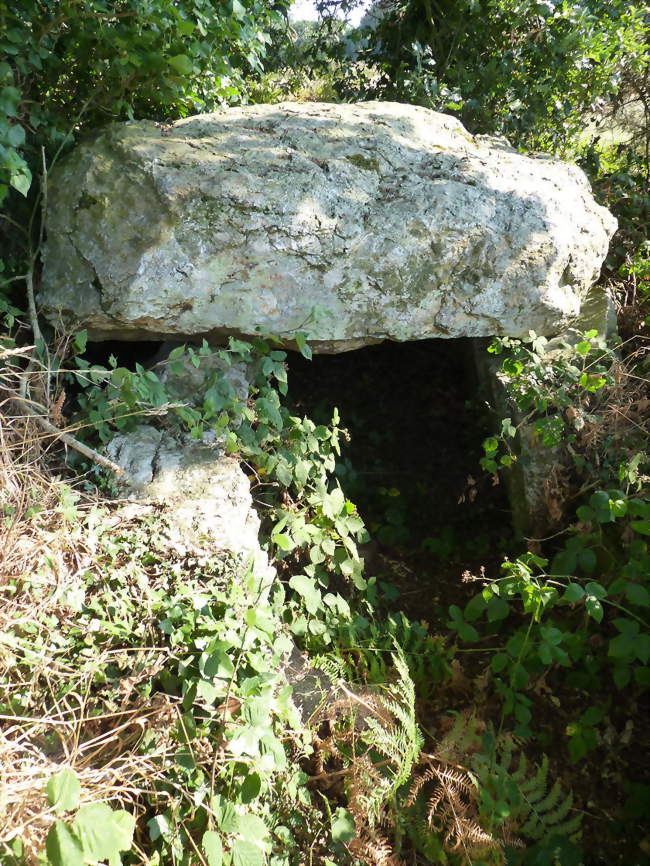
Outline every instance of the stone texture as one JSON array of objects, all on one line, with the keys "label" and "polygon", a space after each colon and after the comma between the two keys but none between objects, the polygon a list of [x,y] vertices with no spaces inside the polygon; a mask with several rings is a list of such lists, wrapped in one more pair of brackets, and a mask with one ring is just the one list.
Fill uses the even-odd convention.
[{"label": "stone texture", "polygon": [[578,168],[550,158],[521,156],[501,140],[471,136],[456,119],[419,107],[388,103],[345,105],[289,103],[235,108],[178,121],[167,135],[154,122],[131,122],[110,127],[92,142],[78,147],[51,175],[41,309],[50,320],[88,327],[92,339],[156,339],[268,332],[290,339],[296,331],[306,331],[318,351],[341,351],[378,341],[499,334],[556,333],[568,326],[597,275],[616,221],[593,200],[585,176]]},{"label": "stone texture", "polygon": [[[518,537],[540,538],[556,530],[561,514],[552,514],[553,490],[558,478],[569,473],[574,461],[564,445],[553,447],[545,446],[535,431],[534,423],[525,420],[524,415],[508,396],[500,371],[502,361],[501,357],[488,354],[483,341],[475,341],[472,348],[477,380],[483,396],[495,415],[494,429],[498,429],[503,419],[510,418],[519,430],[514,444],[518,459],[514,465],[503,472],[511,508],[513,529]],[[583,339],[586,331],[593,329],[603,336],[612,339],[617,333],[616,313],[611,295],[601,284],[591,288],[573,325],[551,339],[546,346],[547,358],[552,359],[566,354],[570,358],[574,346]]]},{"label": "stone texture", "polygon": [[178,439],[168,432],[158,430],[148,425],[142,425],[132,432],[114,437],[106,448],[107,455],[125,470],[125,479],[122,483],[128,495],[149,504],[160,503],[173,514],[173,526],[180,547],[194,546],[233,554],[250,564],[264,586],[270,586],[275,573],[260,545],[258,537],[260,523],[252,502],[249,481],[236,459],[224,455],[217,446],[186,439]]}]

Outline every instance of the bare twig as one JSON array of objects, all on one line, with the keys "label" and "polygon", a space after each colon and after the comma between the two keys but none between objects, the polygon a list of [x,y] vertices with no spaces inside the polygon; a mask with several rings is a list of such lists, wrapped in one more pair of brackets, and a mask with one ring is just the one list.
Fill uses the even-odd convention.
[{"label": "bare twig", "polygon": [[32,418],[47,432],[56,437],[64,443],[95,463],[111,471],[115,474],[119,476],[124,474],[124,470],[118,465],[95,450],[86,445],[67,433],[57,428],[47,419],[32,408],[28,400],[15,394],[11,399],[20,404],[21,408],[28,416]]}]

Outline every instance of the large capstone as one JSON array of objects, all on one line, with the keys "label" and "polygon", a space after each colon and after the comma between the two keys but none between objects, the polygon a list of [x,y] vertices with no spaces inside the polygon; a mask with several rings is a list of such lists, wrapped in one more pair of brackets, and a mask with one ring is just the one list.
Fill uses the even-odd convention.
[{"label": "large capstone", "polygon": [[554,334],[571,324],[598,273],[616,224],[609,212],[595,203],[583,173],[576,167],[545,156],[523,156],[501,140],[470,135],[456,119],[416,106],[378,102],[349,105],[291,103],[243,107],[179,121],[170,129],[148,121],[116,124],[70,154],[50,176],[41,310],[51,321],[88,329],[91,339],[176,339],[269,333],[290,340],[299,332],[306,333],[318,351],[342,351],[378,341],[502,334]]}]

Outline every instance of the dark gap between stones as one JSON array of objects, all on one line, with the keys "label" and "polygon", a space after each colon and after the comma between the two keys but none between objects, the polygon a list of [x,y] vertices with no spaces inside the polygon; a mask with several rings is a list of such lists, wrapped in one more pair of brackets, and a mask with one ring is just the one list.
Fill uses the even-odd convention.
[{"label": "dark gap between stones", "polygon": [[113,356],[116,360],[118,366],[134,371],[138,363],[145,367],[151,367],[158,359],[158,354],[164,345],[163,341],[125,341],[109,340],[100,342],[88,342],[86,350],[81,357],[91,365],[99,365],[110,368],[109,359]]},{"label": "dark gap between stones", "polygon": [[479,389],[470,339],[430,340],[406,343],[389,342],[339,355],[317,355],[310,361],[292,352],[288,360],[289,402],[293,409],[319,423],[329,423],[335,406],[351,441],[342,443],[342,454],[337,466],[337,476],[346,495],[356,504],[372,535],[371,558],[378,548],[384,561],[399,559],[419,580],[420,585],[434,582],[442,592],[439,602],[445,604],[447,594],[440,585],[454,579],[453,592],[458,593],[457,579],[465,568],[479,572],[481,564],[497,570],[502,557],[513,548],[511,515],[504,484],[494,485],[479,467],[483,439],[492,433],[494,424]]}]

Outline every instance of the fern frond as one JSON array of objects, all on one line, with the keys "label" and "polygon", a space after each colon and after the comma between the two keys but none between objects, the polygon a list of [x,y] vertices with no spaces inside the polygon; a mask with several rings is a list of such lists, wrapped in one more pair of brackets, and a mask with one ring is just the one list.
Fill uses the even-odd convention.
[{"label": "fern frond", "polygon": [[437,779],[444,783],[457,788],[467,796],[472,797],[476,792],[475,786],[471,778],[467,772],[463,770],[451,767],[443,766],[434,767],[434,771]]},{"label": "fern frond", "polygon": [[536,772],[520,785],[520,790],[523,796],[527,799],[530,804],[542,800],[546,793],[546,789],[548,772],[548,757],[544,755],[541,762],[538,766]]},{"label": "fern frond", "polygon": [[[540,840],[549,835],[572,835],[579,829],[582,815],[578,814],[566,821],[564,820],[573,806],[573,795],[571,791],[564,797],[559,781],[556,781],[549,792],[540,796],[539,790],[535,787],[528,795],[525,802],[526,814],[520,815],[520,827],[519,832],[524,836],[536,841]],[[535,778],[546,778],[548,763],[547,758],[542,764],[543,776],[537,773]]]},{"label": "fern frond", "polygon": [[[389,763],[390,787],[387,794],[392,794],[409,780],[414,765],[418,760],[423,743],[423,738],[416,720],[415,707],[415,688],[401,650],[392,657],[398,678],[389,694],[381,698],[384,710],[384,718],[367,718],[368,733],[363,736],[368,746],[381,754]],[[385,717],[387,712],[393,720],[387,724]]]},{"label": "fern frond", "polygon": [[544,822],[550,826],[556,826],[562,822],[569,812],[573,804],[573,793],[569,791],[564,800],[551,811],[544,811],[540,803],[536,808],[537,813],[543,816]]},{"label": "fern frond", "polygon": [[423,771],[416,774],[413,780],[407,797],[404,804],[406,808],[413,806],[421,790],[429,781],[435,777],[435,770],[430,766]]},{"label": "fern frond", "polygon": [[352,854],[369,866],[402,866],[401,862],[394,854],[391,844],[383,834],[376,830],[364,829],[358,837],[350,842],[348,847]]},{"label": "fern frond", "polygon": [[520,786],[525,783],[528,773],[529,764],[525,754],[521,753],[517,767],[511,774],[511,780]]},{"label": "fern frond", "polygon": [[475,716],[459,713],[456,717],[451,728],[437,745],[436,755],[440,760],[459,762],[466,760],[467,755],[477,750],[481,741],[477,731],[479,723]]},{"label": "fern frond", "polygon": [[525,848],[525,844],[521,838],[514,833],[514,829],[512,823],[509,821],[502,826],[500,836],[502,843],[511,848]]},{"label": "fern frond", "polygon": [[[535,810],[544,813],[549,813],[558,805],[563,792],[559,780],[555,780],[551,788],[543,798],[535,804]],[[562,820],[566,812],[560,816],[556,820]],[[566,799],[572,799],[570,794]],[[570,802],[567,808],[567,812],[570,807]]]},{"label": "fern frond", "polygon": [[348,679],[350,675],[350,667],[343,658],[335,656],[332,654],[320,654],[310,658],[310,666],[325,674],[333,682],[344,681]]},{"label": "fern frond", "polygon": [[573,817],[562,823],[556,824],[552,831],[554,835],[572,837],[580,830],[582,822],[582,813],[578,812]]},{"label": "fern frond", "polygon": [[496,851],[501,851],[501,843],[481,827],[475,819],[457,815],[451,825],[445,838],[445,846],[448,851],[453,852],[469,848],[481,851],[489,850]]}]

